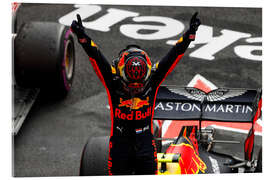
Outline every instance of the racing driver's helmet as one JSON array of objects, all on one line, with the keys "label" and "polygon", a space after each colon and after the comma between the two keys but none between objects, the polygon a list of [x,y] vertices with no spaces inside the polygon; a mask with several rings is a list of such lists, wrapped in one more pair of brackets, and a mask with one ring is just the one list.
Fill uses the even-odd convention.
[{"label": "racing driver's helmet", "polygon": [[149,76],[150,78],[152,64],[150,59],[146,52],[142,50],[139,46],[135,45],[129,45],[119,53],[119,58],[116,67],[118,75],[121,77],[121,81],[125,90],[132,94],[137,94],[143,92],[144,89],[149,80]]}]

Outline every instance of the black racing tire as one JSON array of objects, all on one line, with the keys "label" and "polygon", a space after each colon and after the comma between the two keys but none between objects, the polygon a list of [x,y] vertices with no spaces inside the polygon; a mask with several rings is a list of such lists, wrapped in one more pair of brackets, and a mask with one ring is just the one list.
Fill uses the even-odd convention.
[{"label": "black racing tire", "polygon": [[109,138],[108,136],[105,136],[101,137],[96,137],[90,138],[84,147],[81,158],[80,171],[80,176],[93,176],[104,175],[108,175],[108,166],[109,146]]},{"label": "black racing tire", "polygon": [[255,172],[260,173],[262,172],[262,149],[261,147],[258,154],[257,165]]},{"label": "black racing tire", "polygon": [[14,69],[16,84],[22,87],[31,88],[42,88],[54,93],[50,95],[58,97],[65,97],[71,88],[74,75],[75,65],[75,57],[74,36],[70,30],[70,29],[60,24],[52,22],[31,22],[22,25],[15,39],[14,48]]}]

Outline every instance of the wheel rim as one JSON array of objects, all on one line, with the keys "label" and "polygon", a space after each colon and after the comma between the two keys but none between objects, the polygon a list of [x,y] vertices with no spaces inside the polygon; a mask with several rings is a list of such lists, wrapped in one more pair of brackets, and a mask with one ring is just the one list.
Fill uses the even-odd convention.
[{"label": "wheel rim", "polygon": [[72,44],[70,40],[69,39],[66,43],[65,54],[64,67],[65,65],[65,73],[68,80],[70,80],[71,79],[73,75],[74,61],[74,53]]}]

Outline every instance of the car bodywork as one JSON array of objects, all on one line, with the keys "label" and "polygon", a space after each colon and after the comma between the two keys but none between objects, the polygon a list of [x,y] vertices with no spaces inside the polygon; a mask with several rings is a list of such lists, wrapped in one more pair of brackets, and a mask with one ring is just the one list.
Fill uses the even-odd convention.
[{"label": "car bodywork", "polygon": [[[257,154],[253,155],[254,147],[255,132],[261,131],[261,127],[258,126],[257,121],[261,116],[261,90],[247,89],[218,88],[213,84],[201,76],[197,74],[187,87],[167,86],[160,87],[157,97],[154,118],[156,142],[161,142],[162,147],[157,154],[158,162],[158,174],[162,175],[169,174],[187,174],[210,173],[227,173],[250,172],[257,172],[257,165],[258,161]],[[244,143],[234,139],[223,139],[233,134],[230,130],[236,128],[242,128],[242,126],[249,130]],[[217,145],[223,147],[228,144],[232,147],[241,145],[244,152],[243,156],[239,157],[230,152],[218,152],[215,147]],[[221,131],[216,128],[216,123],[224,127]],[[244,136],[240,132],[233,136]],[[232,127],[228,132],[226,126]],[[165,123],[170,120],[170,125]],[[233,151],[238,151],[236,147]],[[215,139],[222,137],[222,139]]]},{"label": "car bodywork", "polygon": [[[262,172],[262,162],[261,125],[261,108],[262,104],[261,95],[261,89],[245,89],[217,88],[214,84],[197,74],[186,87],[170,86],[161,86],[158,90],[155,107],[153,125],[153,131],[157,152],[156,152],[158,168],[157,175],[181,174],[228,173]],[[109,136],[102,136],[100,137],[90,137],[84,147],[82,152],[80,170],[80,175],[85,176],[108,175],[108,166],[109,140]]]}]

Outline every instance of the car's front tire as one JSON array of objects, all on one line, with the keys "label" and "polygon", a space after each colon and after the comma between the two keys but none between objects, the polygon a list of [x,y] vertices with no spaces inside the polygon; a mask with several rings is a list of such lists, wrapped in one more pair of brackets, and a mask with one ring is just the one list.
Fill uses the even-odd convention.
[{"label": "car's front tire", "polygon": [[49,91],[51,96],[55,96],[57,98],[65,97],[70,90],[74,76],[75,62],[75,58],[74,37],[71,31],[66,27],[60,24],[52,22],[30,22],[22,25],[16,36],[14,46],[14,63],[15,79],[17,84],[22,87],[31,88],[41,88]]},{"label": "car's front tire", "polygon": [[109,138],[108,136],[104,136],[102,137],[93,137],[89,139],[84,147],[82,154],[81,160],[80,171],[80,176],[91,176],[104,175],[108,175],[108,166],[109,146]]}]

